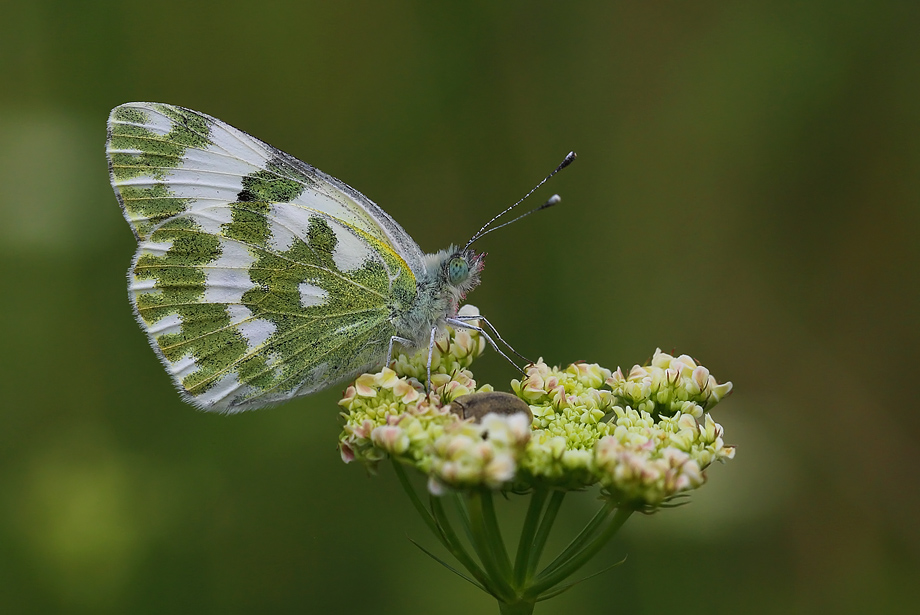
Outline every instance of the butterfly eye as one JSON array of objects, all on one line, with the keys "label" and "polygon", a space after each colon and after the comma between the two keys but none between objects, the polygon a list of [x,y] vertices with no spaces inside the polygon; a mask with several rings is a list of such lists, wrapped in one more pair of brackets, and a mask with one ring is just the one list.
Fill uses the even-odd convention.
[{"label": "butterfly eye", "polygon": [[448,265],[448,276],[451,284],[456,285],[463,282],[467,279],[469,272],[469,264],[464,258],[456,257],[451,259]]}]

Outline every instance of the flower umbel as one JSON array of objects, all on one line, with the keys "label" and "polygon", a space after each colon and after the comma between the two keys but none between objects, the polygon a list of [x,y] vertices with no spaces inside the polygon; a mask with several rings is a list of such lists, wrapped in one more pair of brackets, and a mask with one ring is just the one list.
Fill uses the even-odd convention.
[{"label": "flower umbel", "polygon": [[480,487],[521,492],[536,486],[575,490],[600,483],[609,499],[643,508],[654,507],[681,492],[701,486],[705,479],[703,470],[713,462],[733,458],[734,448],[723,443],[722,428],[707,411],[731,390],[731,383],[718,384],[706,369],[685,355],[676,358],[657,350],[648,366],[634,366],[624,378],[620,368],[613,372],[596,364],[577,363],[562,369],[551,368],[541,361],[528,367],[524,379],[511,381],[511,389],[528,404],[533,416],[490,414],[480,422],[462,419],[449,402],[465,394],[493,390],[490,385],[479,387],[467,367],[482,351],[485,342],[474,333],[450,330],[435,348],[432,377],[433,391],[426,395],[424,386],[426,353],[396,358],[394,368],[360,376],[340,400],[346,422],[339,444],[345,461],[358,460],[372,467],[388,457],[414,467],[428,476],[431,493],[442,494],[445,488],[464,489]]},{"label": "flower umbel", "polygon": [[[359,376],[340,400],[345,424],[339,442],[344,462],[359,461],[373,470],[383,459],[391,459],[414,504],[441,542],[472,575],[471,582],[498,598],[504,612],[531,612],[534,602],[561,591],[557,586],[595,554],[633,511],[654,512],[675,497],[703,485],[707,466],[734,458],[735,448],[724,444],[722,427],[710,416],[711,409],[731,391],[731,383],[718,383],[708,370],[687,355],[673,356],[656,350],[649,364],[611,371],[596,364],[578,363],[559,369],[540,361],[527,367],[524,377],[510,382],[513,393],[527,404],[503,404],[497,393],[484,406],[496,409],[477,420],[463,417],[466,405],[460,396],[491,391],[491,385],[478,385],[468,367],[485,349],[485,340],[473,331],[448,329],[432,351],[431,392],[425,390],[427,350],[412,355],[400,354],[378,373]],[[549,529],[566,492],[583,489],[599,484],[604,504],[596,517],[560,556],[537,574],[537,566]],[[492,509],[491,492],[532,493],[530,506],[514,563],[507,556]],[[454,532],[441,500],[454,501],[470,530],[471,545],[480,561],[476,562]],[[425,508],[406,476],[404,466],[412,466],[427,477],[431,508]],[[477,314],[474,307],[464,306],[464,314]]]}]

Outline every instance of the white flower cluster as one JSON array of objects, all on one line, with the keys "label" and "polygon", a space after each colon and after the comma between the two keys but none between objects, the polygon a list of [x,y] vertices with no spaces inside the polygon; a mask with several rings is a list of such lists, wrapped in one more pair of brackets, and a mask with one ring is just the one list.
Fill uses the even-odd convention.
[{"label": "white flower cluster", "polygon": [[731,459],[736,451],[722,441],[722,428],[705,412],[731,390],[731,383],[718,384],[708,371],[686,356],[674,358],[657,350],[649,367],[634,366],[625,379],[619,369],[613,372],[594,364],[576,363],[563,370],[551,369],[541,361],[530,367],[524,381],[512,381],[513,390],[529,403],[534,416],[534,433],[521,466],[536,480],[542,479],[574,488],[599,482],[615,499],[651,506],[659,504],[678,493],[700,486],[706,479],[702,471],[713,462]]},{"label": "white flower cluster", "polygon": [[513,480],[517,472],[518,462],[531,435],[530,418],[522,413],[507,415],[489,413],[479,423],[464,421],[451,423],[440,437],[435,440],[431,448],[431,467],[428,490],[436,494],[443,492],[445,485],[456,488],[482,486],[498,490]]},{"label": "white flower cluster", "polygon": [[717,403],[732,390],[732,382],[719,384],[706,368],[698,364],[688,355],[673,357],[657,348],[649,366],[634,366],[625,378],[619,368],[606,381],[615,394],[623,401],[635,409],[653,414],[690,413],[699,418],[706,409]]},{"label": "white flower cluster", "polygon": [[[417,381],[399,377],[393,370],[386,368],[376,374],[363,374],[346,392],[339,405],[346,409],[346,423],[340,439],[340,448],[344,462],[359,460],[372,467],[388,455],[414,465],[429,476],[429,489],[437,494],[447,486],[458,488],[481,486],[498,489],[513,479],[516,473],[519,459],[531,435],[530,417],[522,413],[507,415],[489,413],[479,422],[461,419],[449,403],[440,405],[440,396],[455,398],[475,391],[475,383],[466,371],[460,372],[429,395],[424,395]],[[479,392],[492,390],[489,386],[481,388]]]},{"label": "white flower cluster", "polygon": [[478,388],[468,364],[483,351],[484,340],[474,333],[449,329],[437,347],[437,374],[433,362],[432,393],[424,394],[426,352],[410,357],[400,356],[392,368],[360,376],[340,400],[346,422],[339,442],[344,461],[358,460],[372,467],[387,456],[414,466],[429,477],[429,489],[436,494],[447,488],[525,489],[536,484],[562,489],[578,489],[599,483],[608,497],[635,507],[655,507],[678,493],[700,486],[705,480],[704,470],[713,462],[732,459],[735,448],[724,445],[722,429],[707,412],[731,390],[731,383],[719,384],[708,371],[687,356],[673,357],[657,350],[649,366],[634,366],[626,377],[594,364],[578,363],[561,370],[551,368],[541,361],[529,367],[525,379],[512,381],[512,389],[530,408],[532,419],[524,414],[488,414],[478,422],[462,418],[449,402],[465,394],[491,390],[489,384]]}]

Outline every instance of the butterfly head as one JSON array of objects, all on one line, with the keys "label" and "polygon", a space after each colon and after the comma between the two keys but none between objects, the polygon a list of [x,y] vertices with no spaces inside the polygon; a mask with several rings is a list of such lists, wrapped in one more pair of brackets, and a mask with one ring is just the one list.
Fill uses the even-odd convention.
[{"label": "butterfly head", "polygon": [[483,265],[484,254],[465,249],[466,250],[453,250],[449,257],[442,263],[442,278],[457,296],[461,299],[480,282],[480,275]]},{"label": "butterfly head", "polygon": [[429,269],[432,273],[432,282],[445,297],[449,296],[455,306],[464,298],[467,293],[478,285],[480,281],[480,273],[484,264],[484,255],[469,249],[464,249],[453,247],[429,256]]}]

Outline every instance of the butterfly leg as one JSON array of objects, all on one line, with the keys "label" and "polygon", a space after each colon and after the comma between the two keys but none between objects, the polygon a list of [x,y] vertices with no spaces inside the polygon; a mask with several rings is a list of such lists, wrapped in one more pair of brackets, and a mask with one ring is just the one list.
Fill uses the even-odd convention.
[{"label": "butterfly leg", "polygon": [[527,362],[527,364],[533,364],[534,362],[518,352],[505,340],[502,338],[497,329],[488,319],[480,315],[459,315],[454,318],[461,321],[467,321],[482,320],[490,328],[496,339],[505,345],[509,350],[520,358]]},{"label": "butterfly leg", "polygon": [[488,333],[480,327],[469,324],[462,320],[455,318],[446,318],[445,322],[452,326],[472,330],[477,332],[487,340],[496,352],[497,352],[517,369],[523,373],[526,373],[524,369],[519,366],[504,353]]},{"label": "butterfly leg", "polygon": [[429,350],[427,362],[427,374],[426,391],[430,393],[431,391],[431,367],[433,354],[433,350],[435,345],[435,340],[437,332],[437,327],[433,327],[431,331],[430,341],[429,346]]},{"label": "butterfly leg", "polygon": [[385,366],[389,367],[390,363],[392,359],[392,354],[393,346],[394,342],[398,342],[409,348],[413,347],[412,346],[412,341],[406,338],[399,336],[391,336],[388,349]]}]

